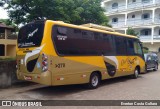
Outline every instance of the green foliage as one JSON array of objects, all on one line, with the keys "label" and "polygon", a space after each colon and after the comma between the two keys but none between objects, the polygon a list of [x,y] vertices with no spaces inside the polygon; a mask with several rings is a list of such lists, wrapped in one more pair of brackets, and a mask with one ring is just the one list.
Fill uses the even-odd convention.
[{"label": "green foliage", "polygon": [[148,53],[149,52],[149,48],[145,47],[143,47],[143,53]]},{"label": "green foliage", "polygon": [[11,27],[15,28],[16,31],[18,31],[18,27],[15,23],[14,24],[12,20],[8,19],[0,19],[0,23],[1,22],[7,25],[7,26],[11,26]]},{"label": "green foliage", "polygon": [[0,2],[0,6],[1,8],[4,4],[5,3],[4,0],[3,0],[1,1]]},{"label": "green foliage", "polygon": [[15,25],[11,20],[7,19],[0,19],[0,22],[2,22],[7,25],[10,26],[14,26]]},{"label": "green foliage", "polygon": [[9,16],[16,24],[20,24],[22,23],[24,24],[30,22],[34,20],[44,20],[42,19],[58,20],[63,21],[69,23],[78,24],[93,23],[107,26],[108,24],[108,19],[104,14],[104,10],[101,6],[101,1],[103,0],[6,0],[2,0],[5,1],[8,5],[7,10],[8,8]]},{"label": "green foliage", "polygon": [[138,36],[138,34],[135,30],[130,27],[127,29],[127,34],[129,35]]},{"label": "green foliage", "polygon": [[5,58],[0,58],[0,61],[15,61],[16,59],[16,57],[9,57]]}]

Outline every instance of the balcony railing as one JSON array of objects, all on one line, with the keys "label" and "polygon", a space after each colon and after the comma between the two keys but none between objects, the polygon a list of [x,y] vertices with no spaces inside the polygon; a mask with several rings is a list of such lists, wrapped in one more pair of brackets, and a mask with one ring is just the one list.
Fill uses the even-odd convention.
[{"label": "balcony railing", "polygon": [[152,23],[152,18],[148,19],[140,19],[128,20],[127,22],[127,26],[134,26],[143,25],[147,25]]},{"label": "balcony railing", "polygon": [[149,41],[150,40],[151,41],[152,40],[152,36],[150,35],[144,36],[146,35],[139,35],[140,40],[143,41]]},{"label": "balcony railing", "polygon": [[110,23],[111,26],[112,24],[112,28],[117,28],[126,26],[125,25],[125,21],[121,21],[114,23]]},{"label": "balcony railing", "polygon": [[154,5],[153,2],[153,0],[150,0],[146,2],[141,2],[129,3],[127,7],[129,9],[133,9],[134,7],[134,9],[138,8],[142,8],[147,6],[151,6]]},{"label": "balcony railing", "polygon": [[127,5],[127,9],[126,10],[126,5],[121,5],[115,8],[106,8],[106,10],[107,14],[112,13],[123,11],[130,9],[136,9],[143,8],[156,5],[160,5],[160,0],[156,0],[154,4],[153,1],[154,0],[150,0],[145,2],[140,2],[130,3]]},{"label": "balcony railing", "polygon": [[155,39],[160,39],[160,35],[156,35],[152,38]]},{"label": "balcony railing", "polygon": [[110,7],[112,8],[106,8],[107,13],[112,13],[121,11],[127,8],[126,7],[125,5],[122,5],[114,8]]},{"label": "balcony railing", "polygon": [[144,26],[154,24],[160,24],[160,18],[156,18],[155,17],[154,22],[153,22],[152,18],[148,18],[150,19],[135,19],[131,20],[133,19],[129,19],[128,18],[127,23],[125,26],[125,21],[120,21],[116,23],[110,23],[110,26],[111,24],[113,28],[118,28],[123,27],[127,26],[126,27],[130,26],[128,27],[135,26]]},{"label": "balcony railing", "polygon": [[0,39],[5,39],[5,33],[0,33]]},{"label": "balcony railing", "polygon": [[153,21],[157,24],[160,24],[160,18],[155,18],[155,21]]},{"label": "balcony railing", "polygon": [[12,33],[6,37],[8,38],[6,39],[17,39],[17,34],[16,33]]},{"label": "balcony railing", "polygon": [[[13,40],[17,39],[17,34],[13,33],[12,33],[8,35],[7,34],[7,39],[13,39]],[[5,39],[5,33],[0,33],[0,39]]]},{"label": "balcony railing", "polygon": [[[152,36],[150,35],[146,36],[142,35],[139,35],[140,40],[143,42],[143,41],[152,42]],[[160,41],[160,35],[154,35],[153,37],[153,41]]]}]

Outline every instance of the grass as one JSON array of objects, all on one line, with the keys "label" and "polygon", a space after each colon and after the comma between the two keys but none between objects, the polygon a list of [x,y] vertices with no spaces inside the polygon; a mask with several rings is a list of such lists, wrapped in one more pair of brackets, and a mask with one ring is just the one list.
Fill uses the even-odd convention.
[{"label": "grass", "polygon": [[4,58],[0,58],[0,61],[15,61],[16,59],[16,57],[8,57]]}]

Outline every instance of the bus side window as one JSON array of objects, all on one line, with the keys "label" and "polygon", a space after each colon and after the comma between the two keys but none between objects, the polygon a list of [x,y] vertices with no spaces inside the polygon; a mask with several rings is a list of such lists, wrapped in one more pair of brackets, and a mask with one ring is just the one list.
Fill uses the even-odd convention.
[{"label": "bus side window", "polygon": [[140,43],[138,41],[134,41],[134,48],[135,54],[142,56],[143,56],[143,54]]},{"label": "bus side window", "polygon": [[134,44],[132,39],[129,39],[127,42],[127,54],[130,55],[134,55],[135,54],[134,49]]},{"label": "bus side window", "polygon": [[126,39],[122,37],[115,37],[116,51],[116,55],[122,56],[123,55],[127,55],[127,48],[126,45],[127,47],[126,40]]}]

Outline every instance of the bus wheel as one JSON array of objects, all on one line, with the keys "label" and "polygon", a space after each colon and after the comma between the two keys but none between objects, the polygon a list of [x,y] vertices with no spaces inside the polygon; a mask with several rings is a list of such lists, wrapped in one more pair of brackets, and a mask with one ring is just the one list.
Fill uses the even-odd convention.
[{"label": "bus wheel", "polygon": [[134,79],[137,79],[139,74],[139,72],[138,68],[135,68],[134,73],[132,76]]},{"label": "bus wheel", "polygon": [[92,73],[90,77],[90,80],[88,84],[87,85],[88,88],[91,89],[96,89],[99,85],[100,81],[100,77],[98,73]]}]

